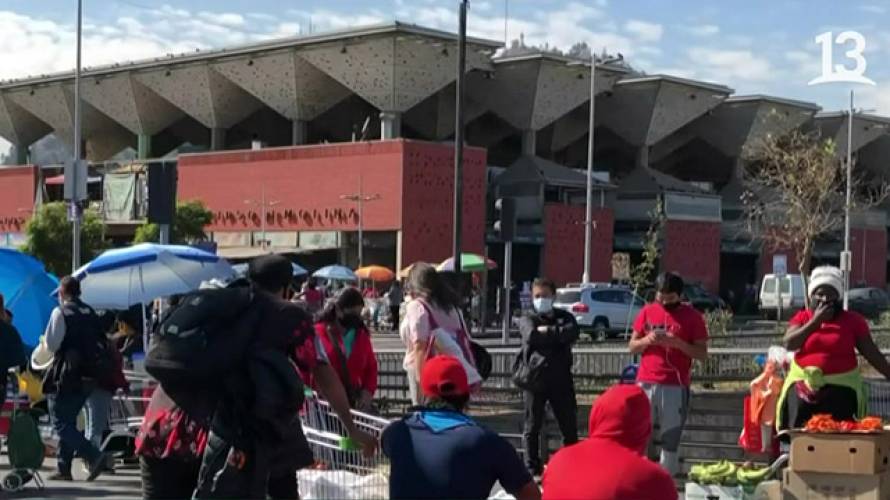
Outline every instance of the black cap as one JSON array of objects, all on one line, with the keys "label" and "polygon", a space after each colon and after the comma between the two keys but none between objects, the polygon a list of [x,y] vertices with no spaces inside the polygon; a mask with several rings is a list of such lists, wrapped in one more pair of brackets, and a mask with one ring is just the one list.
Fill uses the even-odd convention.
[{"label": "black cap", "polygon": [[250,281],[267,291],[276,292],[286,287],[290,284],[293,272],[291,262],[285,257],[278,255],[266,255],[254,259],[249,263],[248,270],[248,277]]}]

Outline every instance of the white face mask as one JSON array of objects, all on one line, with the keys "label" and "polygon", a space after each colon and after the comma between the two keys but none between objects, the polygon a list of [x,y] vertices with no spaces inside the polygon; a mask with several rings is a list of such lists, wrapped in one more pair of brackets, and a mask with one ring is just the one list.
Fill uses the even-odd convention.
[{"label": "white face mask", "polygon": [[541,314],[545,314],[551,312],[553,308],[553,298],[549,297],[543,298],[533,298],[533,305],[536,311]]}]

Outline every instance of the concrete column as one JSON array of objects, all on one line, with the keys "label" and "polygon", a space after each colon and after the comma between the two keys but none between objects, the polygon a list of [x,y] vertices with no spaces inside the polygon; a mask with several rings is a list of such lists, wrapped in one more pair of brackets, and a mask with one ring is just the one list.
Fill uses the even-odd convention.
[{"label": "concrete column", "polygon": [[381,129],[381,140],[389,140],[401,137],[401,113],[392,111],[383,111],[380,113]]},{"label": "concrete column", "polygon": [[292,120],[292,145],[302,145],[307,143],[308,122],[304,120]]},{"label": "concrete column", "polygon": [[214,127],[210,129],[210,149],[214,151],[223,150],[225,147],[225,143],[226,129],[218,127]]},{"label": "concrete column", "polygon": [[14,145],[15,155],[14,160],[16,165],[24,165],[28,163],[29,150],[28,146]]},{"label": "concrete column", "polygon": [[152,157],[152,147],[151,149],[152,136],[148,134],[137,134],[137,159],[148,159]]},{"label": "concrete column", "polygon": [[523,130],[522,134],[521,147],[522,154],[526,156],[536,156],[536,131],[530,129],[528,130]]},{"label": "concrete column", "polygon": [[650,146],[644,145],[638,149],[636,159],[636,166],[641,167],[649,167],[649,158]]}]

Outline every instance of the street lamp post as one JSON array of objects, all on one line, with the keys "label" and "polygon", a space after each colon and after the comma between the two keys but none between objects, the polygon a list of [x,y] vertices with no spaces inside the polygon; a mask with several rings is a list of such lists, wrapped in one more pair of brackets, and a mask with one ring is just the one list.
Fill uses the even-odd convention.
[{"label": "street lamp post", "polygon": [[[595,53],[591,53],[590,66],[590,93],[589,134],[586,191],[586,203],[584,251],[584,268],[582,278],[583,283],[590,283],[592,233],[594,224],[593,217],[593,175],[595,144],[595,112],[596,80],[596,68],[597,62]],[[618,56],[605,59],[599,62],[605,65],[623,61],[623,56],[619,54]]]},{"label": "street lamp post", "polygon": [[850,103],[848,121],[847,140],[846,163],[846,191],[845,214],[845,225],[844,254],[841,260],[843,270],[844,282],[844,289],[843,304],[844,310],[848,310],[849,304],[850,275],[852,270],[851,247],[851,214],[852,192],[852,134],[854,123],[854,93],[852,89],[850,92]]},{"label": "street lamp post", "polygon": [[339,197],[343,200],[347,200],[357,204],[358,218],[357,225],[358,241],[357,245],[358,263],[358,268],[363,267],[363,208],[365,203],[375,201],[381,199],[380,194],[364,195],[362,177],[360,174],[359,179],[359,188],[358,193],[342,195]]},{"label": "street lamp post", "polygon": [[81,86],[82,24],[82,0],[77,0],[76,30],[76,60],[74,84],[74,117],[73,144],[74,160],[69,170],[70,182],[73,187],[73,191],[70,203],[72,226],[72,273],[80,267],[81,255],[81,231],[82,213],[80,205],[82,201],[80,197],[81,191],[78,187],[78,183],[86,183],[88,179],[80,179],[80,165],[82,154],[82,140],[81,136],[82,131],[81,97],[80,92]]},{"label": "street lamp post", "polygon": [[459,15],[458,52],[458,62],[456,80],[455,142],[454,186],[453,223],[453,255],[455,272],[460,273],[462,269],[461,255],[462,249],[462,219],[463,177],[464,139],[464,106],[466,59],[466,40],[468,0],[461,0]]},{"label": "street lamp post", "polygon": [[263,183],[261,191],[261,198],[259,202],[252,200],[244,200],[245,204],[256,206],[260,208],[261,218],[261,228],[262,246],[263,250],[267,250],[267,209],[281,203],[279,200],[273,200],[271,201],[267,200],[265,183],[264,185]]}]

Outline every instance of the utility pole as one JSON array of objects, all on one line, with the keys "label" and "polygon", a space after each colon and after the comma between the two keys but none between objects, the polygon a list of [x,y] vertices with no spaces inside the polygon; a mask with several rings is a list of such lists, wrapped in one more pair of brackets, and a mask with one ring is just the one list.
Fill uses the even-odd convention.
[{"label": "utility pole", "polygon": [[358,257],[358,269],[364,266],[363,256],[363,208],[365,203],[375,201],[381,199],[381,195],[377,194],[365,195],[363,191],[363,178],[361,174],[359,176],[359,188],[358,193],[354,194],[341,195],[340,199],[351,201],[357,203],[358,219],[357,223],[358,235],[357,251]]},{"label": "utility pole", "polygon": [[261,218],[261,228],[262,246],[263,250],[267,250],[267,209],[282,203],[278,200],[271,201],[267,200],[266,189],[265,183],[263,183],[261,190],[261,198],[259,202],[252,200],[244,200],[245,204],[256,206],[260,208]]},{"label": "utility pole", "polygon": [[849,117],[847,134],[846,169],[846,192],[845,215],[845,227],[844,250],[841,260],[841,264],[844,278],[844,285],[843,304],[844,310],[848,310],[849,303],[850,276],[852,267],[851,248],[851,216],[852,194],[852,162],[853,136],[854,116],[855,112],[854,107],[854,91],[850,90],[850,98]]},{"label": "utility pole", "polygon": [[455,273],[462,273],[461,251],[462,247],[462,179],[464,148],[464,106],[466,55],[466,32],[468,0],[461,0],[459,22],[458,61],[456,88],[455,145],[454,188],[453,221],[453,257]]},{"label": "utility pole", "polygon": [[[74,90],[74,128],[73,133],[74,143],[73,147],[74,159],[68,172],[73,190],[69,203],[69,215],[72,221],[72,273],[80,267],[81,259],[81,250],[82,196],[86,199],[85,186],[88,180],[86,172],[81,172],[82,152],[82,142],[81,85],[82,26],[82,0],[77,0],[76,33],[76,58]],[[85,177],[81,179],[81,173]],[[80,188],[83,183],[84,189]]]}]

